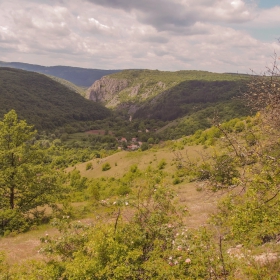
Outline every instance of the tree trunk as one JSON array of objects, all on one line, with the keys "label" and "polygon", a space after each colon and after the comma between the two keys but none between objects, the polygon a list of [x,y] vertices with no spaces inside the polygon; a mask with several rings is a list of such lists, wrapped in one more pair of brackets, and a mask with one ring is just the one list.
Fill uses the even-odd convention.
[{"label": "tree trunk", "polygon": [[10,209],[14,209],[14,194],[15,196],[14,191],[14,187],[11,187],[10,190]]}]

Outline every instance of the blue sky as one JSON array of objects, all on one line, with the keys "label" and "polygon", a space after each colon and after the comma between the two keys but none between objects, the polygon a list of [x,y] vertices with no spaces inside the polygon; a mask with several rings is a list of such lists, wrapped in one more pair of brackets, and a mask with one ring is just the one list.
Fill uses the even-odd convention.
[{"label": "blue sky", "polygon": [[249,73],[251,68],[258,72],[262,72],[271,61],[271,55],[275,52],[280,55],[280,45],[277,40],[280,36],[280,0],[101,0],[0,0],[0,61],[16,61],[50,66],[55,65],[65,65],[89,68],[111,69],[143,68],[175,71],[189,69],[217,72],[236,72]]},{"label": "blue sky", "polygon": [[259,0],[258,5],[261,8],[271,8],[277,6],[277,5],[280,6],[280,1],[278,0]]}]

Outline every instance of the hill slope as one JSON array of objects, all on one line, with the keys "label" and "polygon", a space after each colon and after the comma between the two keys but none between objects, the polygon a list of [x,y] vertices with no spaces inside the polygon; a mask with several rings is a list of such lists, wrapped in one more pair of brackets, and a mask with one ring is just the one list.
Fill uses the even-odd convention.
[{"label": "hill slope", "polygon": [[218,113],[221,122],[237,117],[249,115],[248,109],[238,100],[233,98],[239,95],[246,90],[246,85],[249,80],[249,76],[245,75],[225,74],[221,74],[202,71],[184,71],[170,72],[154,70],[126,70],[118,73],[103,77],[92,85],[86,92],[86,97],[93,101],[101,103],[108,107],[129,115],[134,119],[145,120],[176,121],[171,125],[161,130],[161,136],[164,132],[164,139],[171,139],[194,133],[197,129],[203,129],[210,127],[214,115]]},{"label": "hill slope", "polygon": [[[133,114],[144,106],[146,108],[140,113],[136,114],[137,118],[145,112],[145,117],[160,118],[157,109],[161,109],[164,102],[164,119],[169,120],[185,114],[187,110],[182,110],[183,104],[215,102],[223,100],[228,100],[232,97],[237,95],[239,89],[247,79],[248,77],[230,74],[220,74],[203,71],[184,71],[170,72],[154,70],[126,70],[121,72],[104,77],[94,83],[87,91],[86,97],[91,100],[100,102],[104,104],[108,107],[117,108],[127,108],[129,114]],[[169,110],[171,108],[166,103],[176,107],[181,106],[180,110],[182,112],[173,117],[166,117],[166,109]],[[172,108],[171,113],[175,112]],[[149,109],[152,104],[151,111]]]},{"label": "hill slope", "polygon": [[12,109],[15,109],[20,117],[25,119],[30,123],[35,125],[37,129],[51,129],[78,121],[91,121],[99,119],[103,119],[110,115],[110,111],[99,104],[88,101],[78,94],[59,83],[44,75],[32,72],[9,68],[0,68],[0,116]]},{"label": "hill slope", "polygon": [[62,66],[55,66],[47,67],[43,66],[24,63],[14,62],[4,62],[0,61],[0,67],[9,67],[19,69],[36,72],[44,74],[53,76],[67,80],[79,86],[89,87],[93,83],[97,80],[104,76],[121,71],[122,70],[112,70],[90,69],[76,67]]}]

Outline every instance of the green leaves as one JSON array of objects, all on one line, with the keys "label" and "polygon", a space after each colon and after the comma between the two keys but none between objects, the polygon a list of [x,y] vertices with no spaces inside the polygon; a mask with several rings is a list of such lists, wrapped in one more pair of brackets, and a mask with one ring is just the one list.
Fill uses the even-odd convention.
[{"label": "green leaves", "polygon": [[[10,230],[25,230],[19,221],[17,225],[14,222],[14,214],[21,216],[24,220],[23,215],[30,214],[39,206],[43,206],[56,201],[60,194],[59,177],[59,171],[53,170],[44,162],[45,152],[32,142],[36,131],[24,121],[18,119],[16,112],[13,110],[8,113],[0,123],[0,195],[0,209],[2,213],[2,225],[0,232],[3,233],[7,228]],[[7,211],[10,210],[14,213],[12,216]]]}]

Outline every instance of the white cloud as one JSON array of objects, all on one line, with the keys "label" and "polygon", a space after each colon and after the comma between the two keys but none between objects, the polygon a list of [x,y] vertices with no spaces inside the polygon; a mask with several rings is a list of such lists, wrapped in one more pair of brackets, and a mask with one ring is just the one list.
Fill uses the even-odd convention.
[{"label": "white cloud", "polygon": [[259,11],[259,13],[257,17],[252,21],[252,24],[256,27],[276,27],[280,29],[280,6],[276,7],[270,9],[264,10]]},{"label": "white cloud", "polygon": [[11,61],[18,61],[48,65],[66,65],[106,69],[139,68],[147,68],[165,70],[196,69],[223,72],[248,72],[251,67],[258,71],[264,68],[274,50],[280,51],[279,44],[273,39],[264,41],[259,38],[253,37],[251,30],[261,30],[264,26],[268,28],[279,25],[280,8],[262,10],[241,0],[129,0],[93,0],[89,1],[59,0],[40,1],[36,0],[11,0],[0,2],[0,60]]}]

